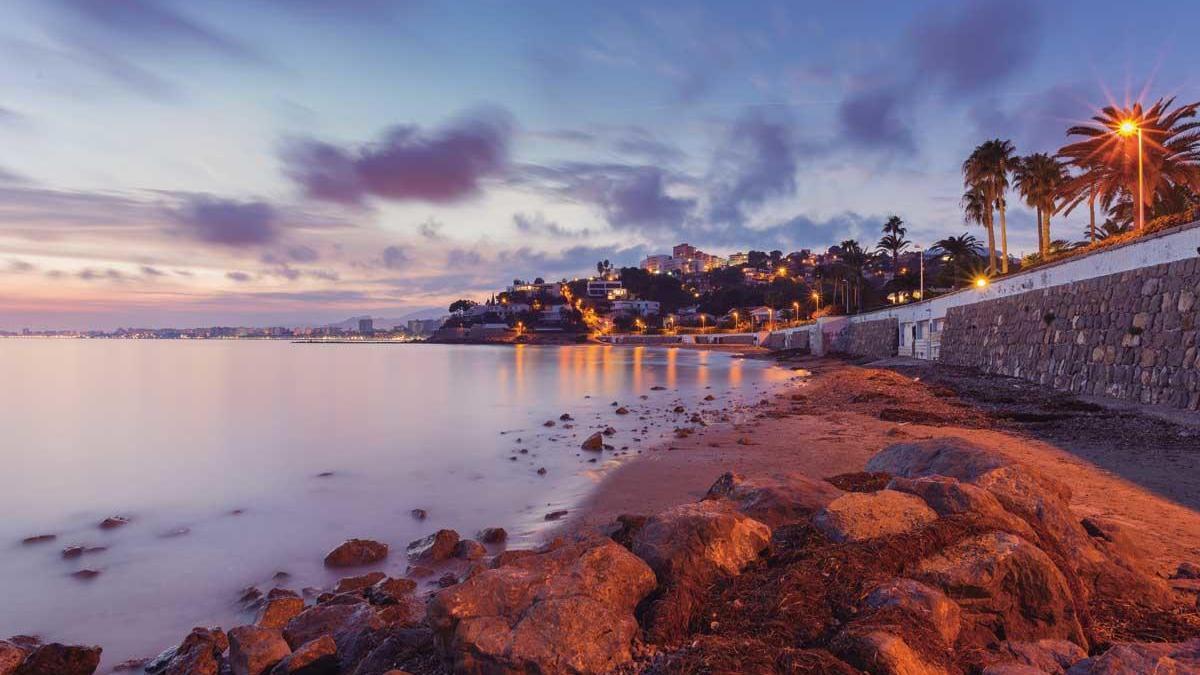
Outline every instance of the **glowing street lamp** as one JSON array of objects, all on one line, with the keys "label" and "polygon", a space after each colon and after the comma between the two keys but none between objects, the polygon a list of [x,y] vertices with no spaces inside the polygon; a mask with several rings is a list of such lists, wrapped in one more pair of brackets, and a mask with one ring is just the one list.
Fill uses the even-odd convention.
[{"label": "glowing street lamp", "polygon": [[1136,134],[1138,143],[1138,202],[1136,215],[1137,219],[1136,224],[1138,231],[1142,230],[1144,226],[1144,187],[1143,164],[1143,136],[1141,127],[1135,119],[1126,119],[1119,124],[1116,130],[1117,135],[1127,138]]},{"label": "glowing street lamp", "polygon": [[799,320],[800,302],[796,301],[792,303],[793,307],[793,319],[795,323],[799,324]]},{"label": "glowing street lamp", "polygon": [[813,291],[812,296],[816,304],[816,311],[819,312],[820,308],[821,296],[819,291]]},{"label": "glowing street lamp", "polygon": [[988,285],[988,279],[982,276],[978,276],[974,281],[974,286],[981,289],[984,288]]}]

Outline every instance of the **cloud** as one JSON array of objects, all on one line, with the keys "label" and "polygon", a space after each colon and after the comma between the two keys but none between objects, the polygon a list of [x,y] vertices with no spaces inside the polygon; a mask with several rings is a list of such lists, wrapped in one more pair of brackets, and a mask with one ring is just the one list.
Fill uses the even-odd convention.
[{"label": "cloud", "polygon": [[695,199],[673,196],[668,192],[673,177],[660,168],[647,165],[603,164],[575,162],[545,167],[525,166],[525,179],[537,188],[570,200],[593,205],[599,208],[610,225],[616,228],[669,229],[679,227],[693,210],[696,204]]},{"label": "cloud", "polygon": [[239,271],[228,271],[225,276],[232,281],[239,283],[247,282],[252,279],[252,275]]},{"label": "cloud", "polygon": [[66,10],[69,17],[74,18],[77,28],[84,30],[98,42],[124,49],[148,47],[158,49],[164,47],[195,49],[223,55],[242,61],[256,62],[263,60],[257,50],[244,43],[191,18],[158,0],[55,0],[53,4]]},{"label": "cloud", "polygon": [[909,29],[909,47],[917,56],[918,74],[938,81],[951,94],[977,93],[1007,79],[1027,65],[1036,53],[1040,36],[1040,24],[1037,9],[1031,0],[975,0],[948,12],[942,7],[914,22]]},{"label": "cloud", "polygon": [[85,281],[101,280],[122,281],[126,280],[126,275],[122,272],[114,268],[98,269],[88,267],[81,270],[74,275],[78,278]]},{"label": "cloud", "polygon": [[34,264],[22,260],[14,259],[9,262],[8,271],[16,273],[24,273],[33,271],[35,268]]},{"label": "cloud", "polygon": [[238,201],[203,195],[191,196],[181,207],[170,212],[172,219],[190,236],[203,242],[227,246],[248,246],[270,243],[278,237],[279,231],[275,223],[276,213],[273,207],[262,201]]},{"label": "cloud", "polygon": [[405,248],[395,245],[391,245],[384,248],[381,256],[384,267],[391,269],[398,269],[403,267],[410,259],[409,253]]},{"label": "cloud", "polygon": [[518,232],[524,234],[541,235],[559,238],[588,236],[591,232],[586,228],[582,230],[570,230],[553,221],[548,220],[541,212],[531,214],[517,213],[513,214],[513,223]]},{"label": "cloud", "polygon": [[909,103],[901,93],[896,90],[887,88],[870,88],[853,92],[842,101],[838,110],[838,119],[845,138],[854,143],[865,147],[892,150],[913,150],[915,146],[911,130],[903,120]]},{"label": "cloud", "polygon": [[479,108],[464,113],[440,128],[426,131],[415,125],[397,125],[387,130],[379,141],[348,149],[311,139],[294,140],[287,143],[281,153],[285,172],[310,198],[347,204],[362,204],[370,197],[395,201],[422,201],[434,203],[454,203],[478,194],[483,180],[504,172],[509,163],[509,147],[513,132],[513,120],[507,112],[498,108]]},{"label": "cloud", "polygon": [[418,225],[418,233],[422,238],[433,241],[436,241],[444,238],[441,231],[443,227],[442,223],[433,218],[431,218]]},{"label": "cloud", "polygon": [[747,208],[760,205],[772,198],[795,194],[796,182],[798,143],[791,121],[783,118],[773,118],[760,111],[749,111],[734,122],[723,145],[716,152],[710,177],[711,189],[710,219],[719,222],[741,223],[745,221]]},{"label": "cloud", "polygon": [[460,272],[464,268],[468,268],[476,266],[482,263],[484,257],[478,252],[470,249],[462,248],[455,248],[447,252],[446,261],[447,267],[456,272]]},{"label": "cloud", "polygon": [[151,277],[159,277],[167,275],[166,273],[152,266],[145,265],[141,267],[141,271],[144,276]]},{"label": "cloud", "polygon": [[319,259],[319,253],[314,249],[308,246],[302,245],[295,245],[287,248],[286,253],[291,260],[298,262],[313,262]]}]

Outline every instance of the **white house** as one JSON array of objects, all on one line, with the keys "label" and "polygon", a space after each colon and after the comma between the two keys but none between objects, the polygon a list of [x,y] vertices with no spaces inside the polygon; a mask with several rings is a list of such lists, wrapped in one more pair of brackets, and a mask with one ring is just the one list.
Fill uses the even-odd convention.
[{"label": "white house", "polygon": [[661,309],[661,303],[657,301],[639,300],[632,300],[629,299],[612,301],[612,312],[640,316],[655,315],[659,314]]}]

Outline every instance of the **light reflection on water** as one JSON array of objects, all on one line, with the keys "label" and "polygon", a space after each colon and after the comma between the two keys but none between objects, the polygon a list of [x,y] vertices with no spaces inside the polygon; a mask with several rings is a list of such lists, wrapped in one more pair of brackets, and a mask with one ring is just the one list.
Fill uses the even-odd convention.
[{"label": "light reflection on water", "polygon": [[[242,341],[90,341],[0,340],[0,573],[0,637],[33,632],[53,640],[102,644],[107,665],[175,643],[193,624],[233,625],[248,618],[237,614],[236,590],[254,583],[266,588],[274,571],[286,570],[291,588],[327,584],[335,577],[321,567],[321,557],[335,544],[351,536],[376,538],[393,546],[385,572],[403,573],[405,543],[444,526],[469,534],[484,526],[506,526],[519,544],[536,538],[547,510],[570,507],[592,485],[595,468],[578,450],[581,439],[606,424],[618,428],[615,445],[647,448],[651,439],[633,443],[638,411],[660,412],[681,402],[691,410],[757,399],[770,384],[787,376],[776,368],[706,352],[605,346],[507,347],[411,345],[332,345]],[[68,562],[59,553],[65,545],[108,546],[106,551]],[[134,518],[127,527],[102,532],[94,525],[114,513]],[[21,538],[46,532],[60,535],[54,543],[23,547]],[[541,426],[566,411],[576,418],[576,429]],[[68,575],[83,566],[101,570],[100,577],[85,583]],[[416,506],[430,511],[428,521],[416,522],[407,513]],[[635,411],[624,419],[611,413],[614,400]],[[719,399],[709,405],[699,400],[709,392]],[[184,536],[163,535],[187,527]]]}]

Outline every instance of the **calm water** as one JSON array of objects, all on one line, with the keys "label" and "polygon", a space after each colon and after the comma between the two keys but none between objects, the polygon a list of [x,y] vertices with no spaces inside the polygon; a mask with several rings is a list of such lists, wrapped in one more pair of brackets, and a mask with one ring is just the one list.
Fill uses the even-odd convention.
[{"label": "calm water", "polygon": [[[786,376],[772,366],[713,353],[595,346],[553,348],[410,345],[334,345],[239,341],[104,341],[0,339],[0,637],[28,632],[59,641],[102,644],[107,665],[175,643],[194,625],[232,625],[249,619],[236,606],[238,590],[254,583],[266,590],[275,571],[288,571],[292,588],[331,583],[321,557],[346,537],[370,537],[392,545],[386,571],[399,575],[405,567],[404,544],[441,527],[455,528],[466,535],[486,526],[506,526],[518,543],[538,538],[547,511],[572,507],[604,470],[624,459],[607,452],[599,464],[588,464],[577,447],[596,425],[617,427],[614,445],[648,449],[654,439],[634,433],[638,415],[615,416],[612,401],[657,412],[679,400],[693,410],[752,399]],[[72,543],[108,549],[68,561],[59,552]],[[101,532],[98,522],[114,514],[132,518],[126,527]],[[541,426],[565,411],[577,419],[574,430]],[[22,538],[47,532],[59,535],[55,542],[22,546]],[[86,566],[102,573],[88,582],[70,575]],[[409,516],[411,508],[427,508],[430,518],[419,523]],[[707,393],[718,395],[716,403],[700,403]]]}]

